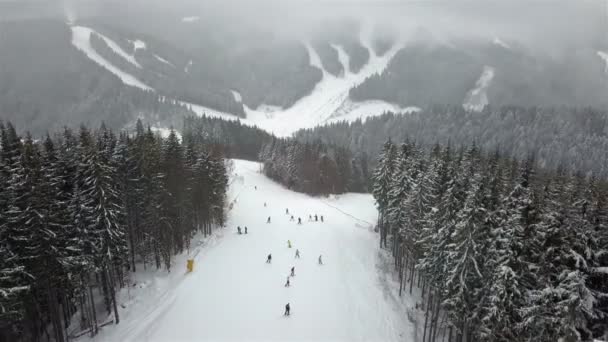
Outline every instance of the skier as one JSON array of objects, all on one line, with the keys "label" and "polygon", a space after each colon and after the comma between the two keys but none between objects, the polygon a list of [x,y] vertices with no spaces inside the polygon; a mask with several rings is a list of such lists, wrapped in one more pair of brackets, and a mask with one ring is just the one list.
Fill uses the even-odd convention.
[{"label": "skier", "polygon": [[302,222],[302,221],[300,217],[298,219],[298,224],[300,224],[301,226]]},{"label": "skier", "polygon": [[288,275],[287,280],[285,286],[286,287],[290,287],[290,282],[289,277]]},{"label": "skier", "polygon": [[322,215],[320,216],[321,222],[324,222],[324,219]]},{"label": "skier", "polygon": [[285,307],[285,311],[284,315],[287,316],[291,315],[290,314],[290,305],[288,302]]},{"label": "skier", "polygon": [[245,233],[246,235],[247,233],[247,227],[246,226],[244,227]]},{"label": "skier", "polygon": [[290,219],[290,221],[294,221],[294,216],[292,215]]},{"label": "skier", "polygon": [[242,234],[240,226],[237,226],[238,234]]},{"label": "skier", "polygon": [[289,214],[288,208],[286,208],[286,214]]},{"label": "skier", "polygon": [[312,215],[309,215],[309,222],[312,221]]},{"label": "skier", "polygon": [[254,189],[257,190],[257,186],[254,186]]},{"label": "skier", "polygon": [[291,268],[291,275],[292,277],[295,276],[295,266]]},{"label": "skier", "polygon": [[264,207],[268,206],[267,205],[265,201],[264,203]]},{"label": "skier", "polygon": [[271,217],[269,216],[267,220],[268,225],[270,222],[271,224]]},{"label": "skier", "polygon": [[299,249],[296,249],[295,258],[300,258],[300,256]]},{"label": "skier", "polygon": [[266,263],[271,263],[271,262],[272,257],[270,253],[267,257],[267,259]]},{"label": "skier", "polygon": [[314,217],[315,217],[315,222],[318,222],[318,217],[316,213]]},{"label": "skier", "polygon": [[292,248],[292,246],[290,240],[287,241],[288,247],[288,248]]},{"label": "skier", "polygon": [[322,255],[320,255],[318,259],[318,261],[319,265],[323,265],[322,259]]}]

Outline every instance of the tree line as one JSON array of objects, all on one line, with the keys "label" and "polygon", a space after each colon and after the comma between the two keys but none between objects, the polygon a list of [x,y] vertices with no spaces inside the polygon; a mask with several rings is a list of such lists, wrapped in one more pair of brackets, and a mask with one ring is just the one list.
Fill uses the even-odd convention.
[{"label": "tree line", "polygon": [[[62,133],[36,140],[28,133],[20,137],[11,123],[0,124],[0,293],[0,340],[13,341],[66,340],[75,331],[95,335],[102,324],[119,323],[117,289],[129,286],[129,274],[141,268],[171,269],[173,255],[187,250],[194,235],[200,232],[206,236],[224,223],[227,182],[227,172],[223,156],[211,147],[187,139],[180,143],[174,131],[165,140],[138,121],[135,132],[114,132],[104,126],[94,131],[83,125],[76,133],[67,127]],[[98,316],[104,309],[108,318]]]},{"label": "tree line", "polygon": [[367,188],[368,170],[364,159],[357,158],[346,148],[334,145],[325,144],[320,141],[303,142],[293,139],[281,139],[273,137],[274,138],[263,146],[258,157],[263,164],[263,171],[265,175],[293,190],[314,195],[325,194],[337,194],[347,192],[364,192]]},{"label": "tree line", "polygon": [[584,341],[608,337],[608,217],[607,206],[608,186],[604,180],[570,173],[563,168],[556,171],[537,168],[533,156],[521,161],[505,157],[498,151],[485,154],[475,143],[459,149],[449,145],[436,145],[429,150],[409,141],[397,146],[390,139],[384,144],[373,177],[373,193],[379,213],[380,246],[389,250],[394,258],[400,281],[399,294],[409,289],[411,294],[414,284],[422,290],[421,310],[424,314],[422,341]]},{"label": "tree line", "polygon": [[[342,122],[299,131],[295,135],[296,139],[304,141],[319,139],[325,143],[348,147],[354,154],[376,156],[380,151],[384,142],[390,137],[397,141],[411,139],[418,142],[424,149],[429,149],[436,143],[444,145],[451,143],[458,146],[476,142],[485,149],[490,150],[499,149],[504,155],[523,160],[529,153],[534,153],[537,166],[556,170],[560,168],[580,172],[587,176],[593,175],[604,178],[608,176],[608,113],[606,108],[578,107],[521,107],[517,106],[487,107],[480,113],[466,111],[460,106],[433,106],[411,114],[388,114],[350,123]],[[375,167],[376,159],[369,159],[370,168]]]},{"label": "tree line", "polygon": [[258,161],[260,151],[264,145],[272,140],[274,136],[267,132],[254,126],[243,125],[239,120],[229,121],[218,118],[205,116],[195,116],[191,115],[184,118],[181,132],[184,139],[188,141],[192,140],[196,145],[212,145],[221,150],[222,154],[227,158],[243,159],[253,161]]}]

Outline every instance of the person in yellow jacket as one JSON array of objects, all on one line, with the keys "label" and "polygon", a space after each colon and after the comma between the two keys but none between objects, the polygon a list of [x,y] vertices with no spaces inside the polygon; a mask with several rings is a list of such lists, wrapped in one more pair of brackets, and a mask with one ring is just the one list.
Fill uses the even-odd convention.
[{"label": "person in yellow jacket", "polygon": [[288,247],[288,248],[292,248],[291,241],[289,240],[287,241]]}]

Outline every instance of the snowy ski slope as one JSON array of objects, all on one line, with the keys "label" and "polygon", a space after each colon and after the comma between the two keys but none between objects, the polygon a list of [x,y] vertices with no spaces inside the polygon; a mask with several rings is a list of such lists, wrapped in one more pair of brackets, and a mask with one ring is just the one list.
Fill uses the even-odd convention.
[{"label": "snowy ski slope", "polygon": [[463,104],[464,109],[471,111],[482,111],[489,103],[487,91],[494,77],[495,73],[495,69],[493,67],[485,65],[483,69],[482,73],[480,77],[477,81],[474,88],[470,90]]},{"label": "snowy ski slope", "polygon": [[[387,266],[377,247],[377,235],[369,229],[377,217],[371,195],[348,194],[328,199],[314,198],[289,191],[261,175],[257,163],[236,160],[228,197],[235,202],[226,227],[206,243],[195,258],[194,273],[184,275],[186,257],[182,256],[168,279],[147,280],[140,294],[130,293],[137,301],[129,301],[124,290],[120,293],[121,324],[103,328],[94,341],[285,341],[289,340],[344,341],[413,341],[414,328],[407,320],[406,307],[413,304],[401,302],[394,293],[396,284],[386,280],[385,274],[377,269]],[[324,215],[325,223],[308,222],[308,214]],[[296,217],[301,216],[304,224],[298,225],[285,214],[286,207]],[[296,269],[289,288],[283,287],[292,265]],[[248,235],[236,235],[236,226],[248,227]],[[291,304],[291,317],[283,317],[285,303]],[[272,252],[272,264],[265,264],[266,256]],[[317,257],[323,255],[324,266],[317,265]],[[300,250],[301,259],[294,258],[296,248]],[[287,240],[291,240],[293,248],[287,248]],[[272,219],[272,224],[265,224],[268,216]]]},{"label": "snowy ski slope", "polygon": [[[367,24],[361,32],[361,43],[370,53],[369,62],[357,73],[349,72],[349,56],[340,45],[332,44],[333,48],[337,50],[339,59],[345,70],[343,75],[335,76],[327,72],[323,67],[319,56],[310,44],[306,44],[308,50],[311,65],[318,68],[322,71],[322,80],[316,84],[312,92],[299,100],[292,106],[288,108],[281,108],[264,105],[254,109],[245,106],[246,119],[241,119],[228,113],[212,109],[196,104],[179,101],[178,102],[188,106],[197,114],[218,117],[228,120],[240,120],[245,124],[259,127],[279,136],[288,136],[302,128],[311,128],[318,125],[338,121],[353,121],[375,115],[379,115],[387,111],[400,112],[411,112],[419,109],[415,107],[404,108],[382,101],[352,102],[348,95],[351,88],[361,83],[368,77],[382,72],[403,44],[398,42],[386,53],[382,56],[377,56],[371,46],[371,25]],[[116,43],[109,38],[87,27],[79,26],[72,26],[72,44],[78,49],[82,51],[91,59],[121,79],[125,84],[154,92],[154,89],[140,81],[134,76],[113,65],[96,52],[91,45],[89,40],[90,34],[97,34],[120,56],[137,67],[142,68],[133,55],[126,52]],[[144,42],[138,40],[134,42],[137,48],[147,48]],[[240,94],[233,90],[233,95],[238,102],[242,101]],[[167,64],[171,63],[161,57],[154,55],[158,60]],[[193,63],[191,60],[183,71],[188,72]]]}]

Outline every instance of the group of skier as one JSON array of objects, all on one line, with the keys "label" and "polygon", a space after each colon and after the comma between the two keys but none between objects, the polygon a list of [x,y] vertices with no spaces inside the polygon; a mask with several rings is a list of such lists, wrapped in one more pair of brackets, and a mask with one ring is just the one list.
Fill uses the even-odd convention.
[{"label": "group of skier", "polygon": [[[290,271],[291,271],[286,280],[285,287],[290,287],[291,285],[290,278],[295,276],[295,266],[293,266]],[[314,216],[309,214],[309,222],[313,222],[313,216],[314,218],[314,222],[318,222],[319,220],[324,223],[324,219],[323,215],[319,216],[316,214]],[[290,316],[290,303],[285,304],[285,309],[284,316]],[[290,216],[290,221],[295,221],[295,217],[289,214],[289,210],[287,207],[285,210],[285,214]],[[268,254],[266,261],[266,263],[271,264],[272,262],[272,255]],[[299,249],[296,249],[294,258],[300,259],[300,253]],[[322,256],[323,255],[319,255],[318,260],[318,265],[323,265]],[[292,244],[290,240],[287,240],[287,247],[292,249]],[[272,217],[268,216],[266,223],[269,224],[271,223],[271,218]],[[301,217],[298,217],[298,224],[301,225],[302,221]],[[264,201],[264,207],[267,207],[267,203]],[[238,228],[239,234],[241,234],[240,226]],[[245,234],[247,234],[247,227],[245,227]],[[257,191],[257,186],[255,188]]]}]

